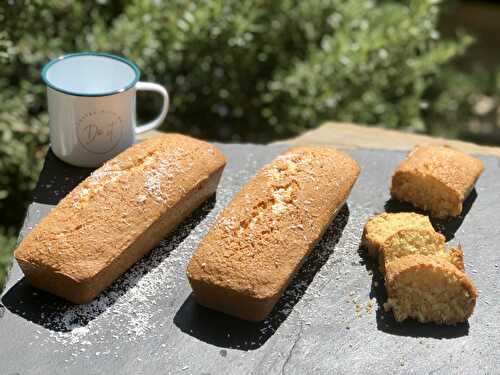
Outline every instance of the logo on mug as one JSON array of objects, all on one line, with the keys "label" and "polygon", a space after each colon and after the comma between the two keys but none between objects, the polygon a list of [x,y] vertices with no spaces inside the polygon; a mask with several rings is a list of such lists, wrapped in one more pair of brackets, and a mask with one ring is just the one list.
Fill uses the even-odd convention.
[{"label": "logo on mug", "polygon": [[79,142],[83,148],[92,153],[99,154],[104,154],[113,150],[118,144],[122,135],[122,118],[118,114],[108,110],[100,110],[88,112],[81,116],[76,123],[77,131],[77,137]]}]

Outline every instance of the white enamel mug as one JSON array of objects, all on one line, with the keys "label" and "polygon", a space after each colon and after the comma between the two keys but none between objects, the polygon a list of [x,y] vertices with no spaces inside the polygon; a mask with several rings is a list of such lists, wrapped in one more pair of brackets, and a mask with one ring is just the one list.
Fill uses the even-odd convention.
[{"label": "white enamel mug", "polygon": [[[85,52],[65,55],[49,62],[42,70],[42,78],[47,87],[51,147],[56,156],[69,164],[85,167],[97,167],[118,154],[135,142],[136,135],[155,128],[161,124],[168,112],[169,102],[168,92],[163,86],[153,83],[139,82],[140,72],[134,63],[124,58],[110,54],[91,52]],[[160,115],[151,122],[141,125],[136,125],[136,90],[154,91],[163,96],[163,103]]]}]

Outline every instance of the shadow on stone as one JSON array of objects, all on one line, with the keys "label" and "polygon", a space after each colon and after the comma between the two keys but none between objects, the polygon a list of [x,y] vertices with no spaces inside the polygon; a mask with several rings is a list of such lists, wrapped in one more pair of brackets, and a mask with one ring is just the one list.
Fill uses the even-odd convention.
[{"label": "shadow on stone", "polygon": [[[458,217],[453,218],[441,219],[430,217],[431,222],[436,230],[441,233],[446,237],[446,241],[453,239],[456,232],[460,227],[466,216],[470,210],[474,202],[477,198],[477,193],[475,188],[474,188],[464,202],[462,212]],[[385,204],[385,210],[388,212],[416,212],[427,216],[429,213],[416,208],[409,203],[396,201],[390,198]]]},{"label": "shadow on stone", "polygon": [[47,153],[44,165],[39,177],[36,188],[34,189],[32,198],[33,202],[53,205],[57,205],[62,198],[63,198],[91,173],[95,169],[76,167],[65,163],[56,157],[50,148]]}]

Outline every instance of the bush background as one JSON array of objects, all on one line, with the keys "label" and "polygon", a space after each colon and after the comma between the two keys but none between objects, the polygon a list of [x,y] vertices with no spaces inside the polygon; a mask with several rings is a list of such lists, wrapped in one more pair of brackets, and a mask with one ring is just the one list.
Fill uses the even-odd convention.
[{"label": "bush background", "polygon": [[[84,50],[105,51],[129,57],[140,66],[144,80],[159,82],[168,88],[172,96],[171,110],[162,130],[180,132],[211,140],[265,142],[293,135],[327,120],[351,121],[435,134],[457,135],[457,115],[470,112],[471,104],[467,99],[476,88],[475,82],[449,66],[472,43],[472,38],[452,32],[444,39],[438,30],[439,13],[444,6],[437,0],[325,0],[303,1],[279,0],[224,0],[187,1],[131,0],[125,1],[22,0],[0,2],[0,167],[0,285],[2,276],[1,268],[7,264],[15,233],[20,224],[41,166],[48,141],[45,89],[39,77],[40,68],[50,59],[65,53]],[[140,118],[147,120],[158,111],[159,101],[154,95],[142,94],[139,98]],[[498,90],[500,77],[490,75],[482,78],[491,91]]]}]

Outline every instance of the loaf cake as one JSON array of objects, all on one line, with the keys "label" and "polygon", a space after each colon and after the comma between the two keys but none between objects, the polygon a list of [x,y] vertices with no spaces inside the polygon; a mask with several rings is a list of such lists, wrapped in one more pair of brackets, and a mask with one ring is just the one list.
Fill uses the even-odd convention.
[{"label": "loaf cake", "polygon": [[385,268],[392,262],[396,261],[403,257],[414,254],[427,255],[434,255],[440,257],[456,266],[463,271],[463,258],[461,255],[461,250],[455,248],[449,251],[445,251],[445,240],[444,236],[432,230],[424,229],[402,229],[390,236],[384,243],[379,253],[379,263],[381,271],[385,273]]},{"label": "loaf cake", "polygon": [[298,147],[290,150],[267,165],[239,192],[217,220],[192,257],[187,268],[187,275],[197,302],[210,308],[250,321],[261,321],[268,315],[310,252],[321,237],[346,200],[359,174],[359,168],[356,162],[346,155],[333,149],[321,147]]},{"label": "loaf cake", "polygon": [[28,281],[34,286],[75,303],[86,303],[94,298],[151,249],[204,201],[214,194],[221,174],[225,165],[225,159],[218,149],[208,143],[177,134],[166,134],[149,139],[131,147],[95,171],[63,199],[52,212],[41,221],[26,237],[15,251],[15,256]]},{"label": "loaf cake", "polygon": [[418,229],[434,231],[434,229],[428,217],[420,214],[405,212],[399,213],[381,213],[369,219],[365,225],[362,238],[362,246],[365,247],[369,255],[376,258],[382,245],[387,239],[389,237],[401,229]]},{"label": "loaf cake", "polygon": [[484,168],[482,161],[461,152],[445,146],[422,146],[414,149],[396,170],[392,178],[391,195],[393,199],[411,203],[416,207],[430,212],[432,216],[440,218],[453,217],[460,215],[464,201],[471,191]]},{"label": "loaf cake", "polygon": [[423,323],[430,322],[441,324],[454,324],[466,321],[473,312],[477,297],[476,289],[467,275],[442,258],[433,256],[415,254],[404,257],[387,265],[386,270],[386,286],[388,294],[388,300],[384,307],[387,311],[392,310],[396,320],[401,321],[409,318],[413,318]]}]

